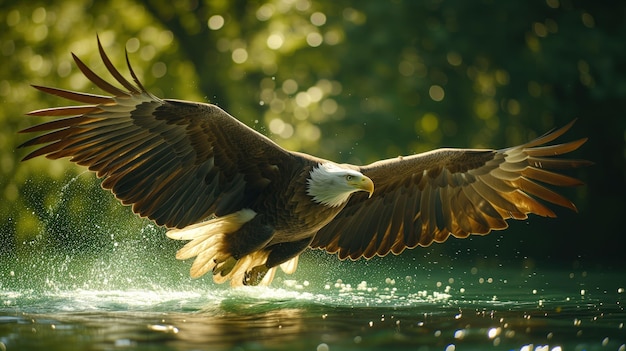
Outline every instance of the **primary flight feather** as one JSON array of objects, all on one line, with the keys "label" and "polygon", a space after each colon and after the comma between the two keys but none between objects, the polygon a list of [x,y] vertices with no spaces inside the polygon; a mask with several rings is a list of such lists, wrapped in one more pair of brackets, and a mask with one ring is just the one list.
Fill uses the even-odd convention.
[{"label": "primary flight feather", "polygon": [[338,255],[340,259],[380,256],[447,240],[448,236],[465,237],[507,227],[506,219],[525,219],[529,213],[555,217],[546,202],[576,210],[573,203],[545,185],[573,186],[582,184],[579,180],[553,171],[584,166],[590,162],[555,157],[578,149],[587,139],[558,144],[548,144],[566,132],[573,123],[522,145],[499,150],[479,149],[440,149],[420,154],[379,161],[365,166],[339,164],[302,153],[288,151],[212,104],[157,98],[143,87],[126,58],[132,82],[123,77],[110,61],[98,40],[99,51],[106,68],[123,89],[108,83],[73,55],[76,65],[91,82],[113,96],[105,96],[40,86],[34,88],[84,105],[42,109],[30,112],[30,116],[52,116],[54,120],[22,130],[41,133],[19,147],[38,146],[24,160],[43,155],[52,159],[67,157],[73,162],[86,166],[103,180],[102,187],[111,191],[121,203],[132,206],[134,212],[168,228],[167,237],[190,241],[176,253],[179,260],[195,258],[190,271],[193,278],[211,272],[218,283],[230,280],[232,285],[270,284],[278,266],[289,273],[296,269],[298,256],[307,248],[319,248]]}]

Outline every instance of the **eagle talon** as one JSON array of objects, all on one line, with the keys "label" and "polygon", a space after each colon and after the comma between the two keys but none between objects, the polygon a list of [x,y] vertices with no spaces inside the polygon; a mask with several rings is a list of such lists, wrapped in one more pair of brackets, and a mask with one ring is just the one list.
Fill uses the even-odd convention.
[{"label": "eagle talon", "polygon": [[252,268],[251,270],[246,272],[243,279],[243,284],[247,286],[255,286],[259,284],[263,279],[269,270],[265,265],[261,265]]},{"label": "eagle talon", "polygon": [[233,269],[238,261],[234,257],[230,257],[225,260],[221,262],[217,263],[217,260],[213,259],[217,264],[213,269],[213,275],[220,275],[223,277],[228,275]]}]

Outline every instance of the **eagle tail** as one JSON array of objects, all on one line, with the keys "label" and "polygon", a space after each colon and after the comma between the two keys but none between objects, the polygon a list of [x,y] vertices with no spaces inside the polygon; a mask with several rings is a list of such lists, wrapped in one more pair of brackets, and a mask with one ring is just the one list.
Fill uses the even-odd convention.
[{"label": "eagle tail", "polygon": [[[247,222],[251,220],[256,216],[255,212],[249,209],[243,209],[237,212],[224,216],[215,218],[179,229],[172,229],[165,234],[171,239],[180,240],[191,240],[177,252],[176,259],[184,260],[196,257],[190,270],[190,276],[197,279],[212,270],[214,282],[221,284],[229,280],[232,286],[239,286],[251,281],[253,285],[269,285],[275,275],[276,267],[265,269],[265,264],[269,255],[268,251],[263,250],[255,251],[237,259],[229,253],[224,244],[228,235],[237,231]],[[248,277],[253,270],[257,276],[253,281]],[[289,261],[280,266],[285,270],[290,262],[294,265],[294,262]]]},{"label": "eagle tail", "polygon": [[299,254],[291,259],[279,265],[281,269],[284,273],[289,274],[293,274],[296,270],[298,263]]}]

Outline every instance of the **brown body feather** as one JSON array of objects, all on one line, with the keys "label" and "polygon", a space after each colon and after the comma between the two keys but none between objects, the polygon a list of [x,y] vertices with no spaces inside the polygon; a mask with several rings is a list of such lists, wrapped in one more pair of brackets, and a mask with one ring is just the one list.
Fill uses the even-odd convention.
[{"label": "brown body feather", "polygon": [[112,96],[97,95],[41,86],[33,86],[43,92],[88,105],[42,109],[28,114],[34,116],[50,116],[56,119],[21,131],[43,133],[20,146],[39,146],[24,159],[45,155],[53,159],[64,157],[87,167],[103,179],[102,186],[111,190],[123,204],[132,205],[133,211],[173,230],[168,236],[192,241],[178,253],[181,258],[198,256],[191,275],[201,275],[212,268],[217,281],[234,278],[256,285],[269,269],[296,258],[308,246],[338,254],[341,259],[401,253],[404,249],[445,241],[449,235],[464,237],[507,227],[506,219],[524,219],[530,213],[553,217],[554,213],[545,202],[576,210],[574,204],[544,185],[569,186],[581,185],[578,180],[552,171],[586,166],[588,161],[560,159],[555,156],[574,151],[584,143],[585,139],[562,144],[546,145],[567,131],[573,123],[521,146],[498,150],[441,149],[421,154],[380,161],[366,166],[340,165],[346,169],[357,170],[372,180],[377,189],[370,199],[365,193],[353,194],[342,206],[330,207],[314,202],[306,192],[309,176],[314,168],[329,161],[282,149],[269,139],[243,124],[215,105],[157,98],[146,91],[126,60],[134,83],[129,82],[114,67],[98,41],[98,48],[107,69],[124,90],[104,81],[74,55],[77,66],[94,84]]}]

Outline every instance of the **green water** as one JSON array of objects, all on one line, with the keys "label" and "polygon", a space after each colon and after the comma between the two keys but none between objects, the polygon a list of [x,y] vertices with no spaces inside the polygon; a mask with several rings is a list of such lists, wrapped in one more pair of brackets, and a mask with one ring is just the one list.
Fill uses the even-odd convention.
[{"label": "green water", "polygon": [[137,253],[113,251],[109,257],[81,259],[70,256],[2,260],[0,295],[0,350],[375,350],[626,350],[626,291],[626,274],[618,268],[544,268],[523,260],[495,264],[472,260],[440,262],[393,257],[365,262],[339,262],[335,257],[314,252],[304,256],[296,273],[291,276],[280,275],[269,288],[232,288],[212,284],[210,279],[190,280],[186,274],[189,263],[161,258],[142,262]]}]

